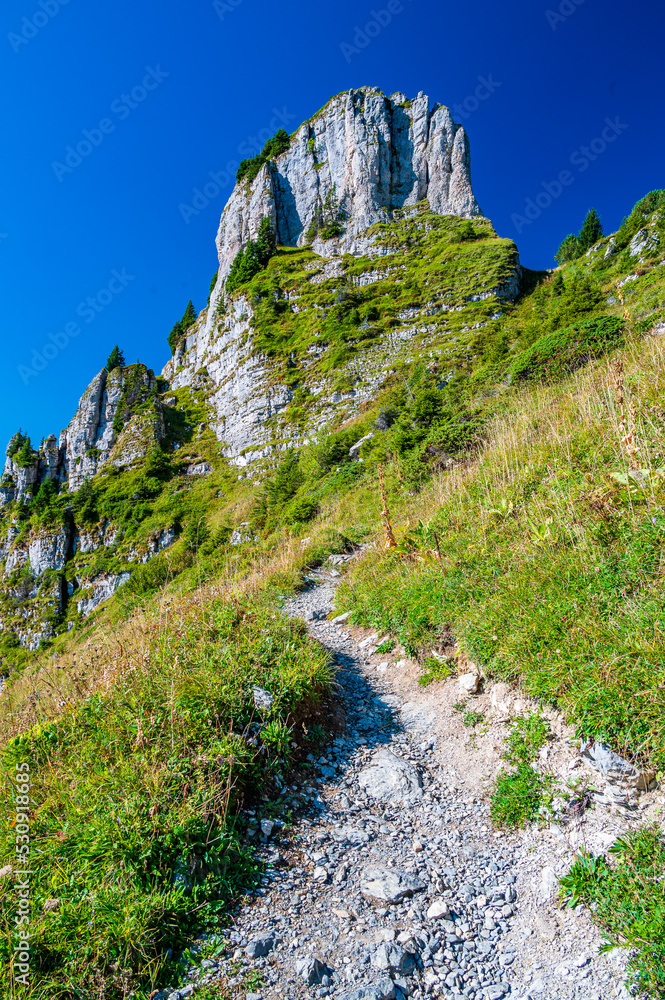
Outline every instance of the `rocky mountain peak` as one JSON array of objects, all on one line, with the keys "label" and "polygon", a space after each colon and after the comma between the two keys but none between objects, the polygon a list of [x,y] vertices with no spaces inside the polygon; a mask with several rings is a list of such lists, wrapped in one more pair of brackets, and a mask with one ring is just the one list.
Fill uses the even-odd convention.
[{"label": "rocky mountain peak", "polygon": [[400,92],[388,97],[375,88],[363,87],[338,94],[291,136],[289,148],[265,163],[252,181],[240,180],[222,214],[217,240],[220,268],[215,298],[219,296],[235,255],[249,239],[256,236],[261,218],[268,215],[275,229],[279,245],[302,246],[316,238],[317,219],[340,223],[335,249],[339,253],[354,252],[359,235],[375,222],[390,221],[393,211],[427,200],[432,212],[469,218],[481,214],[471,186],[469,144],[464,128],[454,122],[448,107],[431,103],[423,92],[410,101]]}]

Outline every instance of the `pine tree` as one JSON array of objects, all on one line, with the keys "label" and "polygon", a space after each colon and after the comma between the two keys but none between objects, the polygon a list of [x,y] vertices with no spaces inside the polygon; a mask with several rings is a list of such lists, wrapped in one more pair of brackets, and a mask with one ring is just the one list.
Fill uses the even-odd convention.
[{"label": "pine tree", "polygon": [[181,321],[181,327],[183,332],[195,323],[197,318],[195,310],[192,301],[190,300]]},{"label": "pine tree", "polygon": [[276,237],[274,229],[268,217],[264,216],[261,220],[256,242],[256,248],[259,261],[262,268],[266,267],[268,262],[275,252],[276,248]]},{"label": "pine tree", "polygon": [[115,345],[106,361],[106,369],[109,374],[112,371],[116,368],[125,366],[125,361],[124,354],[117,345]]},{"label": "pine tree", "polygon": [[573,234],[569,234],[564,240],[555,254],[555,259],[559,265],[561,265],[574,259],[580,255],[580,251],[578,237]]},{"label": "pine tree", "polygon": [[580,251],[580,255],[588,250],[599,240],[603,237],[604,233],[601,221],[595,209],[591,208],[588,213],[578,236],[578,243]]}]

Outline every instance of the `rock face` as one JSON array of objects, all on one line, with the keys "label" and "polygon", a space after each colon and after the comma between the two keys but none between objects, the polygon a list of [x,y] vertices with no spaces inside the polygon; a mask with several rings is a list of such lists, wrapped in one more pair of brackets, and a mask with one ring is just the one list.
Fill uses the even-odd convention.
[{"label": "rock face", "polygon": [[295,132],[288,150],[264,165],[252,184],[238,183],[222,215],[217,240],[220,268],[216,293],[220,290],[236,253],[256,233],[262,216],[268,216],[276,229],[278,243],[288,246],[304,246],[310,224],[329,198],[335,200],[345,232],[339,240],[339,252],[354,252],[356,238],[375,222],[389,220],[393,211],[427,199],[433,212],[469,217],[481,214],[472,191],[468,139],[463,126],[455,124],[447,107],[439,105],[430,106],[430,99],[422,93],[411,102],[400,92],[388,97],[371,87],[341,93]]},{"label": "rock face", "polygon": [[[109,374],[104,369],[95,376],[81,397],[74,417],[57,440],[53,434],[45,438],[29,462],[20,463],[18,454],[7,454],[0,489],[0,505],[18,498],[31,500],[34,487],[49,479],[58,483],[67,482],[69,491],[74,491],[108,463],[118,466],[128,465],[149,453],[164,436],[164,418],[162,405],[156,398],[150,407],[145,404],[155,393],[157,382],[153,371],[140,364],[115,369]],[[7,446],[10,452],[15,435]]]}]

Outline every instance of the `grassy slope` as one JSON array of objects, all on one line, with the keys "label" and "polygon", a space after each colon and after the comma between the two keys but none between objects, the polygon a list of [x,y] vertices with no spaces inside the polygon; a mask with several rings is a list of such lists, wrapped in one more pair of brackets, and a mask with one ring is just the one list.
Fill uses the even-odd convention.
[{"label": "grassy slope", "polygon": [[[1,702],[4,774],[19,756],[32,762],[35,847],[51,860],[35,875],[36,954],[50,995],[87,996],[95,982],[104,997],[122,996],[123,973],[152,985],[164,964],[163,951],[194,930],[192,896],[203,906],[196,923],[213,927],[221,911],[211,903],[231,897],[252,879],[253,866],[238,845],[232,818],[249,777],[256,791],[274,792],[275,776],[288,753],[287,729],[327,687],[327,667],[321,653],[299,630],[276,617],[277,594],[296,585],[302,568],[353,541],[376,539],[377,545],[339,592],[339,609],[353,608],[355,621],[385,626],[416,652],[431,648],[448,630],[488,674],[512,678],[566,710],[585,732],[609,739],[617,749],[663,766],[663,640],[661,556],[665,514],[660,468],[663,463],[663,343],[643,333],[663,316],[664,281],[656,259],[622,289],[632,316],[624,318],[614,285],[636,262],[594,254],[564,269],[564,288],[550,277],[540,281],[498,320],[473,331],[453,361],[440,332],[441,353],[415,352],[363,412],[287,460],[258,491],[238,480],[205,442],[185,442],[165,468],[137,470],[137,479],[100,477],[92,492],[98,518],[116,501],[135,541],[162,524],[184,488],[181,538],[174,550],[149,562],[135,584],[78,633],[58,639],[51,653],[11,679]],[[624,396],[633,403],[641,475],[625,480],[628,459],[607,358],[613,348],[626,367]],[[257,682],[279,695],[270,717],[250,750],[243,736],[252,718],[252,687]],[[389,502],[402,552],[383,550],[376,463],[385,462]],[[217,467],[209,480],[187,484],[179,468],[201,453]],[[348,463],[348,446],[369,429],[381,411],[386,428],[364,446],[364,464]],[[254,544],[228,546],[228,527],[252,518],[260,535]],[[307,346],[308,329],[290,325],[288,351]],[[7,853],[12,845],[8,797],[0,824]],[[135,516],[137,485],[147,492],[145,517]],[[60,898],[60,910],[41,915],[46,898]],[[81,984],[81,961],[89,961],[91,980]],[[285,356],[278,337],[274,360]],[[222,838],[211,848],[210,829]],[[270,269],[254,281],[271,281]]]}]

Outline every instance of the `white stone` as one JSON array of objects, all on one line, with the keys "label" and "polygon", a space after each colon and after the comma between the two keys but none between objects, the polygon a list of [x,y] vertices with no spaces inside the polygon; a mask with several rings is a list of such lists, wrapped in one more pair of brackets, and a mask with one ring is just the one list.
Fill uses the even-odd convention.
[{"label": "white stone", "polygon": [[479,678],[477,674],[471,673],[465,673],[458,678],[458,685],[461,690],[467,693],[472,694],[477,692],[479,684]]}]

